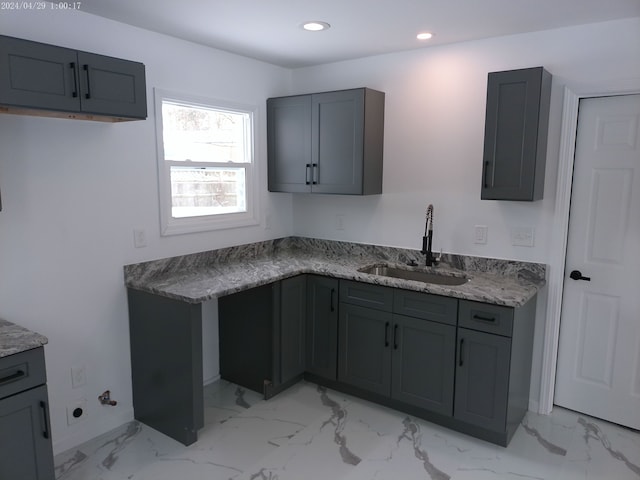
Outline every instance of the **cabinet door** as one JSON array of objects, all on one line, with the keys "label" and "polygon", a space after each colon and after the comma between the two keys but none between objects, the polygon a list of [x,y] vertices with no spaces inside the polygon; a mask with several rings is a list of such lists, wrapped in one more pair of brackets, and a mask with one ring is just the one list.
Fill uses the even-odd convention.
[{"label": "cabinet door", "polygon": [[49,480],[54,480],[54,468],[50,432],[47,390],[44,385],[16,395],[0,400],[0,479]]},{"label": "cabinet door", "polygon": [[456,337],[456,327],[416,318],[394,315],[393,322],[392,349],[392,398],[451,417],[453,411],[453,399]]},{"label": "cabinet door", "polygon": [[458,328],[458,345],[455,390],[454,418],[498,432],[504,432],[506,428],[506,420],[508,396],[511,340],[506,337],[470,330],[463,328]]},{"label": "cabinet door", "polygon": [[136,62],[83,52],[78,52],[79,76],[81,95],[81,110],[87,113],[138,118],[146,118],[147,114],[145,75],[145,69],[143,64]]},{"label": "cabinet door", "polygon": [[275,192],[310,192],[313,173],[311,158],[311,94],[291,97],[271,98],[267,100],[268,173],[268,190]]},{"label": "cabinet door", "polygon": [[521,200],[539,200],[542,196],[543,192],[551,82],[551,75],[541,67],[534,68],[490,73],[488,77],[483,172],[482,199]]},{"label": "cabinet door", "polygon": [[279,349],[280,369],[280,382],[284,383],[304,373],[306,364],[305,347],[306,287],[306,276],[301,275],[296,277],[283,280],[280,289],[280,342]]},{"label": "cabinet door", "polygon": [[391,357],[392,313],[341,303],[339,314],[339,370],[338,377],[339,381],[376,393],[387,396],[390,394],[391,376]]},{"label": "cabinet door", "polygon": [[78,112],[80,108],[79,90],[77,72],[78,67],[76,51],[55,46],[4,36],[0,36],[0,104],[18,107]]},{"label": "cabinet door", "polygon": [[307,279],[307,371],[330,380],[336,380],[337,376],[338,319],[338,279],[309,275]]},{"label": "cabinet door", "polygon": [[362,194],[363,168],[364,106],[364,89],[342,91],[330,92],[312,95],[312,170],[313,180],[312,191],[320,193],[347,194]]}]

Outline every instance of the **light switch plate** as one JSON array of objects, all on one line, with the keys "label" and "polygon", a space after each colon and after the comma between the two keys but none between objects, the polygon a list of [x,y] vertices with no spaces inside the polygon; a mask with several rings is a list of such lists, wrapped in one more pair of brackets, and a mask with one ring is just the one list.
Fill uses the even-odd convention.
[{"label": "light switch plate", "polygon": [[147,246],[146,231],[141,228],[137,228],[133,230],[134,238],[134,247],[137,248],[142,248]]},{"label": "light switch plate", "polygon": [[71,381],[73,389],[79,388],[85,386],[86,382],[86,371],[84,365],[79,365],[71,367]]},{"label": "light switch plate", "polygon": [[477,244],[487,244],[488,231],[488,227],[483,225],[475,225],[474,228],[474,243]]}]

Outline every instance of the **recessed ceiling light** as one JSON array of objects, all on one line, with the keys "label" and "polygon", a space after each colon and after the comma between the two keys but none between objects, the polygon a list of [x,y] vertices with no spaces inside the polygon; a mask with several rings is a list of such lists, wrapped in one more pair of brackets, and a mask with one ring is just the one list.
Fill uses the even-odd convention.
[{"label": "recessed ceiling light", "polygon": [[302,28],[305,30],[310,31],[321,31],[326,30],[330,28],[330,24],[329,24],[325,22],[317,21],[310,21],[302,24]]},{"label": "recessed ceiling light", "polygon": [[427,40],[432,38],[433,36],[433,34],[428,32],[422,32],[417,35],[417,39],[422,40]]}]

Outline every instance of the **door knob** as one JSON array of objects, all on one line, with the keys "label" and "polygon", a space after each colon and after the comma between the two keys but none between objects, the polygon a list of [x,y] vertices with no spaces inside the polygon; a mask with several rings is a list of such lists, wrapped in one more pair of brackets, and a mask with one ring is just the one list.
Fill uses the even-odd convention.
[{"label": "door knob", "polygon": [[578,270],[573,270],[570,274],[570,278],[574,280],[580,280],[591,281],[591,279],[592,278],[583,276],[581,272]]}]

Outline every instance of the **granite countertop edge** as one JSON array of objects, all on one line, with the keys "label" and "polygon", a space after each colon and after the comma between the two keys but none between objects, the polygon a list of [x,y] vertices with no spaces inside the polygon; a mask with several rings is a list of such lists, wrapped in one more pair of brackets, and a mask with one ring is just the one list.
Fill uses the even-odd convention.
[{"label": "granite countertop edge", "polygon": [[284,246],[274,242],[266,247],[262,243],[247,245],[125,266],[125,284],[129,288],[195,304],[302,274],[313,274],[354,281],[511,307],[519,307],[535,296],[545,283],[546,266],[542,264],[491,259],[483,259],[479,262],[473,258],[444,254],[442,263],[429,269],[435,272],[467,276],[469,281],[459,286],[432,284],[362,273],[358,269],[380,263],[402,266],[421,258],[421,254],[417,251],[388,247],[371,246],[334,241],[288,237]]},{"label": "granite countertop edge", "polygon": [[48,343],[47,337],[32,331],[26,328],[6,320],[0,319],[0,358],[6,357],[12,355],[43,346]]}]

